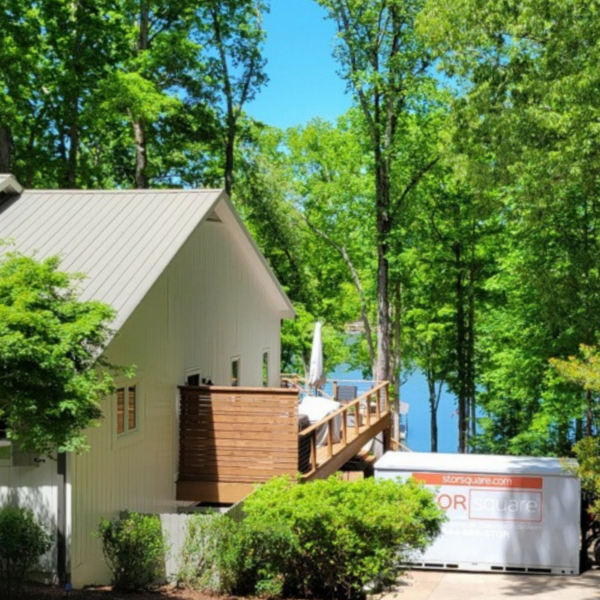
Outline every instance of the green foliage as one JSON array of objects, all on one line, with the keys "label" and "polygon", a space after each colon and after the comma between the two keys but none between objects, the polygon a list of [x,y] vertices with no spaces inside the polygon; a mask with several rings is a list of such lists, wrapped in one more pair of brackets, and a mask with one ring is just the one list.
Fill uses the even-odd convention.
[{"label": "green foliage", "polygon": [[496,227],[487,230],[494,256],[486,256],[488,272],[482,286],[487,295],[476,318],[476,342],[479,403],[486,413],[476,448],[490,452],[561,454],[581,435],[573,423],[589,410],[580,393],[558,381],[548,360],[563,360],[576,353],[580,344],[595,344],[600,326],[600,282],[597,265],[600,237],[594,224],[599,205],[597,170],[599,138],[591,124],[599,110],[597,99],[600,86],[596,65],[599,58],[597,5],[586,1],[554,2],[527,0],[517,3],[483,3],[476,0],[461,0],[451,3],[440,0],[427,0],[418,19],[420,29],[456,94],[451,110],[457,126],[451,141],[453,155],[461,154],[462,167],[475,194],[494,207],[494,214],[485,218]]},{"label": "green foliage", "polygon": [[160,519],[157,515],[144,515],[136,513],[130,513],[123,517],[111,520],[101,519],[97,535],[102,543],[102,547],[105,558],[113,574],[113,584],[116,589],[131,591],[145,588],[164,577],[165,557],[169,547],[163,536]]},{"label": "green foliage", "polygon": [[86,447],[85,428],[96,423],[101,417],[99,401],[113,389],[113,377],[99,358],[110,335],[109,324],[115,312],[107,305],[94,301],[82,302],[77,298],[76,277],[59,271],[60,259],[53,257],[41,261],[16,253],[8,253],[0,257],[0,414],[6,419],[9,439],[18,443],[21,449],[52,455],[57,449],[79,451]]},{"label": "green foliage", "polygon": [[551,365],[566,379],[581,386],[586,390],[600,394],[600,357],[598,348],[581,344],[580,349],[581,357],[571,356],[566,360],[554,359],[550,361]]},{"label": "green foliage", "polygon": [[190,517],[188,521],[185,541],[179,560],[179,569],[177,575],[177,580],[187,586],[212,592],[218,592],[224,585],[225,565],[228,561],[221,548],[222,541],[232,538],[236,535],[237,523],[229,518],[223,518],[216,514],[195,514]]},{"label": "green foliage", "polygon": [[[386,584],[394,581],[400,569],[399,563],[408,559],[412,552],[425,549],[439,533],[444,516],[435,503],[432,494],[414,482],[402,483],[369,479],[352,483],[345,482],[336,477],[303,485],[294,484],[289,478],[280,477],[260,486],[244,503],[245,519],[237,526],[225,517],[211,517],[212,521],[198,522],[203,516],[191,520],[189,540],[194,558],[186,557],[186,580],[209,585],[210,589],[225,593],[271,597],[359,598],[364,595],[364,587],[373,583]],[[189,565],[200,565],[197,576],[189,576]]]},{"label": "green foliage", "polygon": [[578,462],[578,466],[575,471],[576,474],[581,480],[582,491],[587,494],[587,497],[593,499],[589,508],[590,515],[597,521],[600,520],[600,438],[586,437],[575,444],[573,449]]},{"label": "green foliage", "polygon": [[17,594],[28,573],[35,568],[41,555],[48,551],[51,546],[50,536],[37,522],[31,510],[9,506],[0,509],[0,588],[9,598]]}]

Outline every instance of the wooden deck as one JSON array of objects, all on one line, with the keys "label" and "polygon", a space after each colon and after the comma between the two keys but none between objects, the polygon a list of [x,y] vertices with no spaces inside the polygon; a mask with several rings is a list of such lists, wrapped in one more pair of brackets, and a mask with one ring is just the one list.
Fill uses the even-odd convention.
[{"label": "wooden deck", "polygon": [[[327,477],[341,468],[346,462],[359,453],[366,443],[381,434],[385,449],[389,449],[392,420],[388,395],[389,383],[383,382],[322,420],[298,433],[298,390],[282,388],[259,388],[188,386],[180,387],[180,416],[179,475],[176,486],[176,500],[213,503],[233,503],[242,499],[254,489],[255,484],[264,482],[277,475],[289,474],[294,477],[300,469],[300,455],[304,456],[301,481]],[[316,447],[317,432],[326,427],[327,443],[322,447]],[[336,439],[335,432],[340,430],[340,440]],[[308,462],[304,450],[309,452]]]}]

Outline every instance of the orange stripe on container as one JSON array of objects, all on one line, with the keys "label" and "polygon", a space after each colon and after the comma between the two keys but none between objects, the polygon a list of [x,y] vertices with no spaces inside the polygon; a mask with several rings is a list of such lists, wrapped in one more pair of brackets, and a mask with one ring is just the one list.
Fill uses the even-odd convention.
[{"label": "orange stripe on container", "polygon": [[460,486],[484,488],[487,487],[494,488],[543,489],[543,477],[529,477],[505,475],[494,474],[428,473],[413,473],[412,475],[415,479],[428,485],[445,486]]}]

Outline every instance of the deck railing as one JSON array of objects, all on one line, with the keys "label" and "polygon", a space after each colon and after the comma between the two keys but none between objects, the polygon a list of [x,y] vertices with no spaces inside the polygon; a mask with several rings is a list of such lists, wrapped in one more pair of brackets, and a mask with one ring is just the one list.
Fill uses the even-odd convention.
[{"label": "deck railing", "polygon": [[[328,476],[340,467],[355,454],[369,441],[379,434],[383,434],[382,442],[385,450],[389,449],[391,442],[391,414],[389,398],[389,382],[385,381],[380,383],[354,400],[328,415],[323,419],[300,432],[301,440],[308,437],[310,441],[310,471],[304,475],[302,479],[309,479]],[[321,448],[317,448],[317,434],[322,428],[327,428],[327,444]],[[340,441],[335,441],[336,420],[341,419],[340,430]]]}]

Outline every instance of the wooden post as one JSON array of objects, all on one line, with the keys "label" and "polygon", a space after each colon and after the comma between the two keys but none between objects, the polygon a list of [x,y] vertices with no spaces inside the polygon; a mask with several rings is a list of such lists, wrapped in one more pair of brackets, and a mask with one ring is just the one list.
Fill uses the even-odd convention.
[{"label": "wooden post", "polygon": [[333,455],[333,419],[330,419],[327,424],[327,429],[328,427],[327,433],[328,455],[330,459]]},{"label": "wooden post", "polygon": [[381,389],[377,389],[376,394],[376,415],[378,420],[379,420],[381,411]]},{"label": "wooden post", "polygon": [[317,468],[317,457],[316,434],[316,430],[310,433],[310,449],[311,455],[310,453],[311,467],[312,471],[315,471]]},{"label": "wooden post", "polygon": [[333,400],[336,400],[337,396],[338,383],[337,381],[333,381]]},{"label": "wooden post", "polygon": [[366,399],[366,421],[367,427],[371,427],[371,402],[372,396],[373,395],[369,394]]},{"label": "wooden post", "polygon": [[347,407],[342,414],[342,436],[341,434],[343,445],[347,445],[347,420],[348,414]]},{"label": "wooden post", "polygon": [[386,428],[383,432],[383,444],[384,448],[383,449],[385,453],[391,449],[391,439],[392,437],[390,428]]}]

